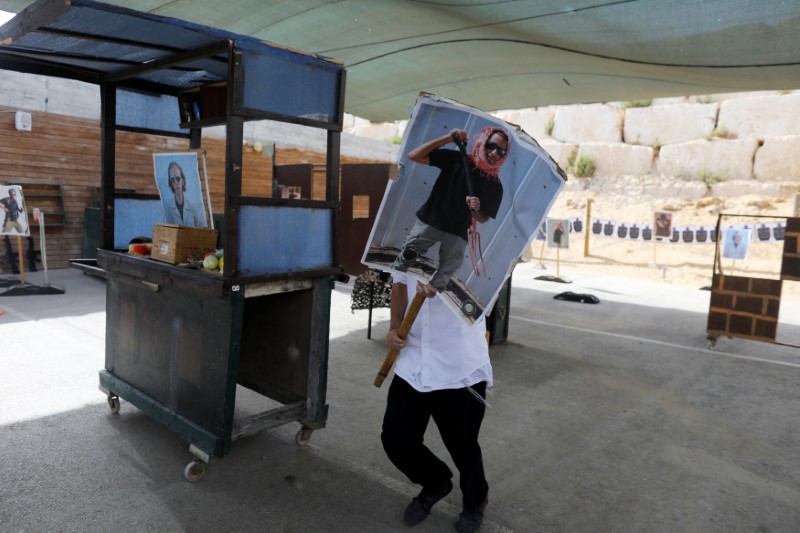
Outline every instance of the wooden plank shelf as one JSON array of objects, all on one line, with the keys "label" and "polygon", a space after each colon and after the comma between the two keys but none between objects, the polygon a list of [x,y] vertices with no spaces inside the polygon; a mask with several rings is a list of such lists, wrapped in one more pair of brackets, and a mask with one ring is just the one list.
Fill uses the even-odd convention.
[{"label": "wooden plank shelf", "polygon": [[38,227],[38,224],[33,221],[33,209],[38,208],[43,216],[44,216],[46,227],[64,227],[66,224],[66,213],[64,203],[63,191],[60,184],[44,183],[22,183],[21,185],[25,201],[26,210],[28,215],[29,222],[31,227]]}]

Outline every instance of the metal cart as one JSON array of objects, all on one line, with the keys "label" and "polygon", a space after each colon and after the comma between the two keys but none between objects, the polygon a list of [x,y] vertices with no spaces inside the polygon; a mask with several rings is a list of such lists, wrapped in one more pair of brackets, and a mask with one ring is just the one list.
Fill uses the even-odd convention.
[{"label": "metal cart", "polygon": [[[194,458],[183,471],[188,480],[200,479],[210,458],[225,456],[236,438],[293,421],[302,424],[295,440],[306,444],[313,430],[325,427],[330,293],[334,278],[340,275],[338,241],[338,187],[340,132],[342,128],[345,70],[336,62],[211,28],[87,0],[44,0],[34,3],[1,29],[0,62],[3,68],[99,83],[101,99],[101,243],[96,257],[107,281],[106,361],[99,380],[113,412],[120,410],[120,399],[129,402],[189,442]],[[219,241],[226,253],[223,275],[214,275],[120,252],[144,229],[159,223],[159,199],[115,193],[117,129],[186,138],[188,149],[200,149],[201,128],[219,125],[226,126],[224,222]],[[293,200],[242,196],[242,158],[244,122],[267,119],[288,122],[327,131],[326,188],[324,200]],[[278,402],[281,406],[239,420],[233,417],[238,384]]]}]

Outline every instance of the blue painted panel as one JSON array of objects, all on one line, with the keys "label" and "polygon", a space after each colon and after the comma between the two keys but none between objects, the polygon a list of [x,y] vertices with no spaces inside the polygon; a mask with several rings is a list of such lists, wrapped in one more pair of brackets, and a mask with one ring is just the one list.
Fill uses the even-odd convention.
[{"label": "blue painted panel", "polygon": [[331,245],[333,210],[326,209],[250,206],[244,206],[240,209],[239,220],[239,270],[245,275],[275,274],[287,272],[331,267],[333,262]]},{"label": "blue painted panel", "polygon": [[158,199],[148,200],[128,199],[116,198],[115,202],[114,217],[115,231],[114,238],[114,248],[119,250],[123,249],[127,250],[130,240],[135,237],[147,237],[152,238],[154,225],[165,223],[164,211],[161,203]]},{"label": "blue painted panel", "polygon": [[338,120],[339,88],[341,67],[332,63],[309,57],[289,55],[284,51],[267,49],[266,51],[243,50],[243,68],[244,76],[243,107],[284,115],[335,124]]},{"label": "blue painted panel", "polygon": [[117,91],[116,118],[118,125],[167,132],[188,134],[188,130],[182,130],[179,126],[180,120],[178,98],[170,95],[159,95],[121,89]]}]

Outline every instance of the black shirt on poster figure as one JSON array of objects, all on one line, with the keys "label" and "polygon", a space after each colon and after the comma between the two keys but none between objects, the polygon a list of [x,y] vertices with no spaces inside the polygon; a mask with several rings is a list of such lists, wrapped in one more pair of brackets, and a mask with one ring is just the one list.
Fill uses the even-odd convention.
[{"label": "black shirt on poster figure", "polygon": [[554,242],[557,248],[561,248],[562,236],[564,232],[563,225],[561,221],[556,221],[554,224],[553,238],[553,242]]},{"label": "black shirt on poster figure", "polygon": [[[466,241],[472,215],[466,202],[453,201],[457,198],[467,198],[467,185],[459,152],[450,150],[436,149],[429,155],[430,165],[442,169],[427,200],[416,213],[418,219],[435,228],[457,235]],[[503,189],[500,181],[491,180],[481,176],[481,171],[470,162],[470,175],[474,196],[480,199],[480,213],[484,215],[484,220],[477,219],[482,222],[496,217],[503,195]]]},{"label": "black shirt on poster figure", "polygon": [[454,150],[442,149],[444,145],[454,142],[466,143],[468,137],[466,131],[455,129],[447,135],[432,140],[409,152],[409,159],[415,162],[437,167],[440,172],[426,202],[416,211],[417,221],[411,230],[392,268],[404,272],[434,244],[440,243],[438,266],[429,284],[439,291],[444,290],[451,276],[460,265],[463,259],[473,212],[477,221],[483,223],[496,216],[502,200],[503,188],[499,178],[499,169],[507,158],[509,149],[508,135],[502,128],[487,125],[473,140],[473,145],[468,157],[469,175],[473,196],[469,192],[460,152]]}]

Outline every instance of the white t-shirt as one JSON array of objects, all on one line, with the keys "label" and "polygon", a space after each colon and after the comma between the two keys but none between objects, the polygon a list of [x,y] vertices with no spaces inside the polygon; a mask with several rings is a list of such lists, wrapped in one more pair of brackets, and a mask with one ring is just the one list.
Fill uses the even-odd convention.
[{"label": "white t-shirt", "polygon": [[[434,298],[425,300],[406,340],[407,344],[401,351],[396,362],[395,373],[421,393],[436,390],[462,388],[485,380],[488,386],[492,385],[493,377],[485,335],[486,331],[485,320],[482,318],[470,327],[449,308],[438,293]],[[416,280],[399,273],[393,273],[393,282],[407,284],[409,304],[416,294]]]}]

